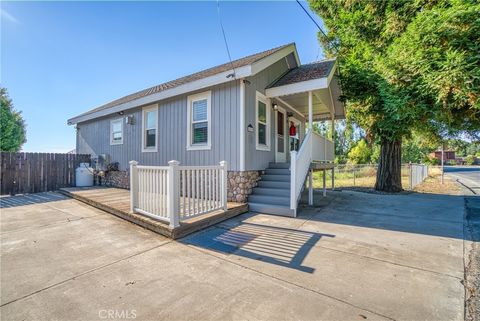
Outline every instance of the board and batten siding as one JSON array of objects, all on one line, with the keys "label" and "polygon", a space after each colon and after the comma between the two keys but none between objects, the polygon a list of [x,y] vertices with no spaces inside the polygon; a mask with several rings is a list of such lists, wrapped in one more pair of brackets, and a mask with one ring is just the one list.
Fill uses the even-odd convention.
[{"label": "board and batten siding", "polygon": [[[267,111],[270,112],[270,151],[257,150],[256,147],[256,109],[256,91],[265,94],[265,88],[283,75],[289,69],[286,58],[283,58],[278,61],[254,76],[247,78],[250,83],[245,85],[245,106],[246,118],[245,122],[247,127],[250,123],[254,128],[254,132],[247,132],[245,154],[246,159],[245,162],[246,170],[265,170],[268,166],[269,162],[275,162],[275,131],[276,127],[275,120],[275,113],[272,107],[267,105]],[[304,121],[306,120],[295,113],[293,116],[302,122],[302,128],[304,128]],[[289,112],[291,109],[277,102],[277,104]]]},{"label": "board and batten siding", "polygon": [[[239,170],[239,105],[240,101],[239,92],[239,81],[231,81],[213,87],[178,96],[164,100],[158,102],[158,152],[142,152],[142,107],[127,110],[123,116],[115,114],[90,121],[77,124],[77,152],[95,155],[104,154],[109,154],[112,162],[118,162],[121,170],[127,170],[129,161],[135,160],[144,165],[152,165],[165,166],[171,160],[177,160],[182,165],[214,165],[223,160],[228,161],[228,170]],[[212,91],[211,112],[211,150],[205,150],[187,151],[187,96],[210,90]],[[117,145],[110,145],[110,121],[114,119],[123,118],[130,115],[134,115],[134,125],[123,123],[123,144]]]}]

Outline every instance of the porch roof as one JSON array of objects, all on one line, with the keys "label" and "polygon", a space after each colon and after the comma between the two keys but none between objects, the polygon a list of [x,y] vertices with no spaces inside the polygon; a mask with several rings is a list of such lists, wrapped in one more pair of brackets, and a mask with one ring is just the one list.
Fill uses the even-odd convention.
[{"label": "porch roof", "polygon": [[312,91],[313,103],[313,121],[331,119],[333,116],[336,120],[345,118],[345,112],[343,103],[339,100],[341,89],[338,80],[335,76],[337,72],[337,66],[336,59],[328,59],[304,65],[292,69],[271,85],[266,90],[266,97],[277,99],[280,102],[296,110],[305,116],[308,116],[308,93]]}]

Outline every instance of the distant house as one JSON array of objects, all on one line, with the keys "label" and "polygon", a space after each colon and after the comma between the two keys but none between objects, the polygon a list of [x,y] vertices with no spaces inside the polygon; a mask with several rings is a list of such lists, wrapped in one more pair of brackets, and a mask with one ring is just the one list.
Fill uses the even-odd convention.
[{"label": "distant house", "polygon": [[[454,162],[456,163],[455,151],[451,150],[447,150],[443,151],[444,155],[443,154],[444,164]],[[441,163],[442,155],[442,151],[440,150],[441,151],[436,151],[430,154],[430,157],[437,159],[439,162],[440,163]]]},{"label": "distant house", "polygon": [[228,163],[228,199],[241,202],[248,200],[252,210],[289,215],[295,213],[297,201],[313,162],[323,162],[325,168],[333,168],[333,142],[305,129],[312,128],[312,121],[343,119],[345,114],[343,104],[339,101],[340,87],[337,78],[337,64],[335,58],[301,65],[295,44],[291,43],[214,67],[125,96],[69,119],[68,124],[77,126],[76,152],[97,155],[106,154],[112,162],[119,162],[119,168],[127,180],[129,161],[135,160],[144,165],[166,165],[169,160],[177,160],[183,165],[212,165],[224,160]]}]

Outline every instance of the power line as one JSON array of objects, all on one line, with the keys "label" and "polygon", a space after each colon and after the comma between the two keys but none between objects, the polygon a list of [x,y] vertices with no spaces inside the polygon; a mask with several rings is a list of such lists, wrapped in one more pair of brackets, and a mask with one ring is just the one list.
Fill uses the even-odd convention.
[{"label": "power line", "polygon": [[323,35],[328,39],[328,37],[325,32],[324,32],[320,26],[316,21],[310,14],[302,5],[299,0],[296,0],[296,1],[298,4],[308,16],[312,21],[318,28]]},{"label": "power line", "polygon": [[[327,41],[331,42],[328,36],[327,35],[316,21],[311,15],[303,6],[300,2],[301,1],[297,0],[296,1],[298,4],[312,21],[317,27],[323,35],[327,40]],[[334,43],[335,48],[338,50],[338,46]]]},{"label": "power line", "polygon": [[217,13],[221,29],[228,56],[231,66],[233,70],[233,75],[228,75],[227,78],[231,76],[233,76],[234,79],[236,79],[236,72],[232,62],[231,56],[227,40],[221,17],[220,10],[219,0],[217,0]]}]

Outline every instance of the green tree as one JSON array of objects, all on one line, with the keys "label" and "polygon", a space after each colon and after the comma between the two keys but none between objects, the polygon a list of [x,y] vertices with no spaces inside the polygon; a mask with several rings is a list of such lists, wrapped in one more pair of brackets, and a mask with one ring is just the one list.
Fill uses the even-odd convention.
[{"label": "green tree", "polygon": [[422,163],[429,162],[430,164],[429,154],[434,151],[438,149],[439,145],[441,144],[439,140],[435,139],[435,137],[431,137],[425,136],[421,134],[414,130],[407,138],[403,140],[402,145],[402,163]]},{"label": "green tree", "polygon": [[3,151],[15,152],[20,150],[22,146],[26,141],[26,134],[25,123],[20,112],[15,110],[11,101],[5,88],[0,88],[0,103],[1,107],[0,114],[0,150]]},{"label": "green tree", "polygon": [[480,5],[466,0],[422,0],[414,1],[382,0],[342,0],[334,1],[310,0],[311,8],[318,13],[327,29],[327,38],[319,33],[319,39],[327,56],[337,56],[340,67],[340,79],[348,113],[353,120],[367,131],[367,137],[371,137],[381,145],[376,185],[377,190],[393,192],[402,190],[401,179],[401,147],[403,138],[410,136],[414,129],[436,137],[463,130],[478,131],[480,127],[479,91],[480,83],[480,46]]},{"label": "green tree", "polygon": [[475,159],[474,155],[468,155],[465,159],[466,165],[474,165],[475,161]]},{"label": "green tree", "polygon": [[355,164],[365,164],[369,163],[372,155],[372,150],[368,145],[365,139],[362,139],[358,141],[358,142],[348,153],[348,163]]},{"label": "green tree", "polygon": [[[336,158],[335,163],[339,164],[343,164],[347,162],[347,155],[351,148],[357,144],[358,140],[363,139],[364,132],[354,124],[348,120],[340,120],[335,122],[334,140],[335,154]],[[313,130],[323,136],[330,138],[331,134],[331,121],[325,121],[323,122],[315,122],[313,125]]]},{"label": "green tree", "polygon": [[467,154],[467,150],[469,146],[469,143],[463,140],[459,139],[449,139],[446,144],[448,149],[454,150],[456,154],[456,156],[460,156],[460,157],[468,155]]}]

